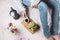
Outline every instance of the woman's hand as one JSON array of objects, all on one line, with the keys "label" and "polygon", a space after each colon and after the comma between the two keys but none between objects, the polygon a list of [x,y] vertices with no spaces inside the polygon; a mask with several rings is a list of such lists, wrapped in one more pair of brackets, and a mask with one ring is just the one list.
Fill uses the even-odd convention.
[{"label": "woman's hand", "polygon": [[30,7],[32,8],[36,8],[37,5],[34,3],[32,3]]}]

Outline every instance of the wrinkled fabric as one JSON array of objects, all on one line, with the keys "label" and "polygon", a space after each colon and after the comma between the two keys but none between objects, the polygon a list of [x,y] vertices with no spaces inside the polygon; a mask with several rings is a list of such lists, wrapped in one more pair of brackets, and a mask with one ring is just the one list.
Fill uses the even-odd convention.
[{"label": "wrinkled fabric", "polygon": [[[50,27],[52,27],[51,31],[51,35],[57,35],[58,34],[59,22],[59,15],[60,11],[59,13],[60,9],[60,3],[56,0],[43,0],[47,5],[53,9],[52,14],[52,18],[51,16],[52,20],[52,26]],[[46,15],[47,15],[47,14],[46,13]]]}]

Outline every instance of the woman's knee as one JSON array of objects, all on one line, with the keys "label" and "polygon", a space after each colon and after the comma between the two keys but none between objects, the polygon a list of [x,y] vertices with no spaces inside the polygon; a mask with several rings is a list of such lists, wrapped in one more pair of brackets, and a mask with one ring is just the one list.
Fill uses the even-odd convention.
[{"label": "woman's knee", "polygon": [[40,2],[40,4],[38,6],[39,11],[47,12],[48,8],[47,4],[43,3],[45,2]]}]

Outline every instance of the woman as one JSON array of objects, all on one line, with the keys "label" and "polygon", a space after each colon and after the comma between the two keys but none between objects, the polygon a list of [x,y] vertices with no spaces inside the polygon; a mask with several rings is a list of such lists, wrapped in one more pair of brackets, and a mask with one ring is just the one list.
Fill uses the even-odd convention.
[{"label": "woman", "polygon": [[[42,1],[41,0],[37,0],[38,2],[39,3],[32,2],[31,4],[31,1],[24,0],[22,1],[23,3],[24,4],[28,7],[34,8],[35,7],[39,9],[40,15],[41,20],[43,29],[44,30],[44,34],[48,39],[52,39],[49,37],[51,36],[48,24],[47,19],[48,10],[48,6]],[[28,3],[30,4],[27,4]]]},{"label": "woman", "polygon": [[[52,34],[54,36],[58,34],[59,10],[60,10],[60,8],[59,8],[59,3],[56,0],[33,0],[33,1],[32,0],[22,0],[22,3],[26,6],[29,7],[33,8],[35,7],[39,9],[39,12],[40,12],[40,19],[41,19],[42,26],[44,31],[44,34],[46,38],[48,38],[48,40],[53,40]],[[49,29],[49,26],[48,26],[48,21],[47,21],[48,6],[51,7],[53,9],[53,12],[52,12],[52,29],[54,30],[52,31]],[[49,5],[47,6],[47,5]]]}]

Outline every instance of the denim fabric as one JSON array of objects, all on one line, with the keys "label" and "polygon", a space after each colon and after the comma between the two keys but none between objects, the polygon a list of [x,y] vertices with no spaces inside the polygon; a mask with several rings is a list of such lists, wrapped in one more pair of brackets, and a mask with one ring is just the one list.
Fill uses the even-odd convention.
[{"label": "denim fabric", "polygon": [[[48,6],[52,7],[53,10],[52,15],[52,24],[53,34],[56,35],[58,34],[58,30],[59,24],[58,26],[59,20],[59,15],[60,7],[60,3],[59,3],[55,0],[42,0],[46,3],[47,3]],[[51,32],[52,32],[52,31],[51,30]]]},{"label": "denim fabric", "polygon": [[[45,36],[48,37],[52,35],[57,35],[58,33],[58,29],[59,25],[58,27],[59,19],[59,17],[60,5],[56,0],[42,0],[47,4],[41,3],[38,5],[38,8],[40,12],[40,16],[43,28]],[[48,6],[47,8],[46,4],[51,7],[52,7],[53,10],[52,15],[52,30],[50,31],[48,26],[47,17],[47,12]]]},{"label": "denim fabric", "polygon": [[48,12],[46,11],[48,11],[48,7],[44,2],[40,2],[40,5],[39,3],[38,8],[40,12],[40,18],[42,23],[43,31],[44,29],[44,34],[46,37],[50,37],[51,33],[50,35],[50,32],[48,24],[47,17]]}]

